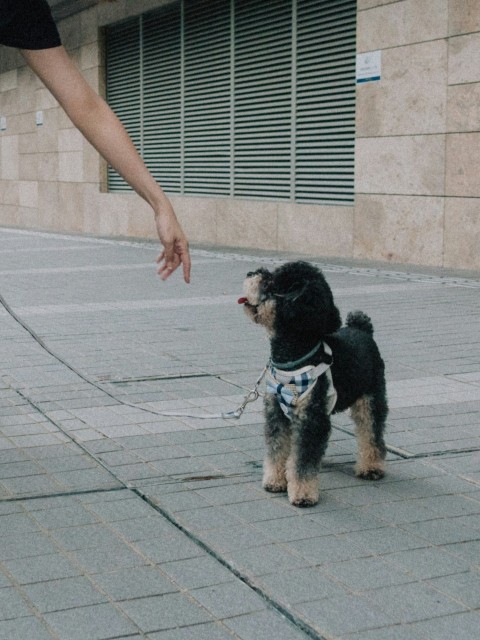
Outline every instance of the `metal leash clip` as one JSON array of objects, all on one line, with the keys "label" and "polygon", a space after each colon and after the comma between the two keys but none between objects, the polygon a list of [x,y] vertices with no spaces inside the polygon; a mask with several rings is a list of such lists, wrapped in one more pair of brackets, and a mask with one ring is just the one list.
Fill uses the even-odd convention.
[{"label": "metal leash clip", "polygon": [[242,415],[246,407],[249,403],[254,402],[258,399],[260,395],[258,389],[261,382],[267,371],[267,366],[266,366],[256,382],[254,388],[249,391],[245,397],[242,403],[236,410],[224,413],[221,417],[228,418],[232,418],[239,419]]}]

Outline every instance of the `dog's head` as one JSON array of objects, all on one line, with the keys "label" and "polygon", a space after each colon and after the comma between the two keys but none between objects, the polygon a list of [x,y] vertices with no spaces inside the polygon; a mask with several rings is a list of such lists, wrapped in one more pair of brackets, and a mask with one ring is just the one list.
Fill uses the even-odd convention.
[{"label": "dog's head", "polygon": [[237,301],[244,305],[247,315],[255,322],[266,327],[272,335],[301,333],[318,336],[327,335],[339,329],[341,325],[340,313],[334,303],[331,290],[321,271],[307,262],[299,261],[285,264],[271,272],[264,268],[247,274],[244,284],[244,296]]}]

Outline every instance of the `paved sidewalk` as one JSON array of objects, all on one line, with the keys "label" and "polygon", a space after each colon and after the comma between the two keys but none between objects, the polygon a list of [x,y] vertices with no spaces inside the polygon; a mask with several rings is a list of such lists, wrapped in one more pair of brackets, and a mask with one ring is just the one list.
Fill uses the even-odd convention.
[{"label": "paved sidewalk", "polygon": [[[348,416],[338,415],[321,475],[322,497],[317,507],[300,510],[289,505],[285,496],[267,494],[261,489],[262,402],[249,405],[240,421],[207,417],[237,407],[262,370],[269,352],[264,330],[251,324],[236,303],[246,272],[262,265],[273,267],[294,256],[195,249],[192,285],[186,287],[178,276],[163,284],[155,276],[156,245],[0,229],[0,293],[8,307],[0,306],[0,640],[103,640],[117,638],[148,638],[152,640],[302,640],[306,638],[348,640],[474,640],[480,627],[480,282],[478,275],[373,268],[340,261],[315,261],[322,266],[343,315],[359,307],[371,315],[386,364],[390,407],[387,438],[389,453],[388,476],[376,484],[354,478],[355,441]],[[207,419],[158,415],[166,411],[205,415]]]}]

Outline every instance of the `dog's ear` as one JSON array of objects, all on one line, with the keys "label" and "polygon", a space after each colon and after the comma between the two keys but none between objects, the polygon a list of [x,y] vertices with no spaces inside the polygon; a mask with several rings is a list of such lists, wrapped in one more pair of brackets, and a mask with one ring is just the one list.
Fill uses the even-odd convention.
[{"label": "dog's ear", "polygon": [[319,336],[327,335],[336,331],[341,327],[341,317],[338,309],[334,304],[332,291],[320,273],[320,277],[300,283],[296,283],[287,294],[278,297],[277,313],[279,322],[286,328],[294,329],[300,328],[307,332],[315,333]]}]

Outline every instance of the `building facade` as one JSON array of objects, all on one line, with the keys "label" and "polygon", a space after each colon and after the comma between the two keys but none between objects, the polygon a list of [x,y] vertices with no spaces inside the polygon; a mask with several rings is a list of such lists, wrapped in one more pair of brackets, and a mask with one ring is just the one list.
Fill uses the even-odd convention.
[{"label": "building facade", "polygon": [[[166,190],[192,243],[290,251],[298,253],[470,269],[480,269],[480,3],[476,0],[122,0],[107,4],[90,0],[50,0],[63,42],[92,86],[106,98],[122,120],[154,176]],[[0,225],[114,236],[155,237],[151,210],[91,148],[15,50],[0,48]]]}]

